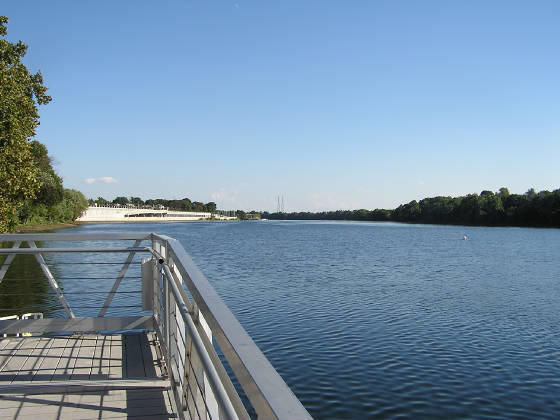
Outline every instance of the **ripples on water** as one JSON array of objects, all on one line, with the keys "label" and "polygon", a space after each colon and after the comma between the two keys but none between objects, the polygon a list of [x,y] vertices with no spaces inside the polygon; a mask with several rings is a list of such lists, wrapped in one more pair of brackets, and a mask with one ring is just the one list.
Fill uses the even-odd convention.
[{"label": "ripples on water", "polygon": [[458,227],[362,223],[270,222],[85,225],[73,231],[156,231],[178,238],[255,341],[315,418],[428,419],[477,418],[560,418],[559,312],[560,286],[560,230]]}]

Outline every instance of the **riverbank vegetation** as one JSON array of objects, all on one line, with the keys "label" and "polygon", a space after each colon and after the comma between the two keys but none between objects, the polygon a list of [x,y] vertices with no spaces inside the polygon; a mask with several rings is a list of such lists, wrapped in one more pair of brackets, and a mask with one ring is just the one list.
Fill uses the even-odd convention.
[{"label": "riverbank vegetation", "polygon": [[445,197],[441,196],[428,198],[418,201],[414,200],[406,204],[401,205],[392,210],[381,209],[369,210],[364,209],[354,210],[341,210],[315,213],[309,212],[279,213],[262,213],[262,218],[282,220],[345,220],[368,221],[391,221],[411,223],[448,224],[488,226],[560,227],[560,190],[536,192],[533,188],[522,194],[510,194],[507,188],[501,188],[497,193],[486,190],[478,194],[469,194],[465,196],[453,197]]},{"label": "riverbank vegetation", "polygon": [[[43,77],[39,71],[33,75],[22,62],[28,47],[22,42],[12,43],[0,38],[0,232],[12,231],[18,226],[28,224],[49,224],[70,222],[76,219],[87,206],[87,200],[80,192],[63,187],[62,180],[54,170],[46,146],[34,139],[39,122],[38,105],[48,104],[51,100],[43,83]],[[0,37],[6,36],[8,19],[0,15]]]},{"label": "riverbank vegetation", "polygon": [[157,207],[167,208],[170,210],[196,212],[206,212],[215,213],[217,209],[215,202],[209,202],[205,204],[197,201],[192,201],[188,198],[184,198],[179,200],[155,199],[150,199],[144,200],[138,197],[132,197],[128,198],[120,195],[110,202],[101,196],[94,200],[90,198],[89,205],[105,206],[124,206],[131,205],[136,207],[159,208]]}]

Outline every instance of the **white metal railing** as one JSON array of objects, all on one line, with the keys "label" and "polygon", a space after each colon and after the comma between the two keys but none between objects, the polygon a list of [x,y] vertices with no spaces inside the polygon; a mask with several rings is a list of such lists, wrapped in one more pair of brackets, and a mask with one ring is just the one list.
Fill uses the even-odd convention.
[{"label": "white metal railing", "polygon": [[[123,292],[118,290],[131,266],[141,266],[141,290],[136,312],[152,311],[153,327],[158,337],[180,417],[201,419],[246,418],[253,412],[260,418],[310,419],[309,414],[236,319],[177,240],[166,236],[152,233],[101,233],[97,234],[0,234],[0,243],[12,243],[12,248],[0,248],[0,284],[17,254],[29,254],[34,256],[49,284],[53,294],[68,318],[76,318],[74,312],[43,256],[53,254],[83,253],[101,255],[109,253],[128,253],[95,319],[106,317],[116,295]],[[240,396],[232,380],[240,385],[251,406],[246,406],[246,399]],[[115,241],[134,241],[132,246],[114,246]],[[110,241],[106,246],[99,246],[99,241]],[[220,357],[227,361],[228,368],[222,364]],[[141,254],[142,260],[136,261],[136,254]],[[62,247],[56,243],[71,244]],[[38,241],[44,243],[37,248]]]}]

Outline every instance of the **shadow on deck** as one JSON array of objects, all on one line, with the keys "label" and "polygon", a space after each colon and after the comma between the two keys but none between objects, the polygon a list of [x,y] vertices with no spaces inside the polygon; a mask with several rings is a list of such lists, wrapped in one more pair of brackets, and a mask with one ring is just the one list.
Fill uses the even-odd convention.
[{"label": "shadow on deck", "polygon": [[166,372],[162,367],[160,353],[153,333],[135,333],[119,335],[80,335],[49,337],[9,337],[0,339],[0,419],[70,419],[75,420],[98,419],[166,419],[177,418],[173,411],[172,397]]}]

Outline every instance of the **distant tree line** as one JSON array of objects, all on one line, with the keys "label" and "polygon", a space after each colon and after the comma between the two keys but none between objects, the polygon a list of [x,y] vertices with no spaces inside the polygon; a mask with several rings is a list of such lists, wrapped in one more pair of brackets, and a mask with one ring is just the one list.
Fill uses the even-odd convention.
[{"label": "distant tree line", "polygon": [[141,207],[154,208],[160,206],[167,208],[171,210],[197,212],[206,212],[215,213],[217,209],[215,202],[209,202],[205,204],[197,201],[192,201],[188,198],[184,198],[179,200],[153,199],[142,200],[140,197],[132,197],[128,198],[120,195],[113,200],[109,201],[100,196],[96,200],[90,199],[88,204],[92,205],[105,206],[116,205],[123,206],[132,205],[136,207]]},{"label": "distant tree line", "polygon": [[534,189],[530,189],[524,194],[510,194],[505,186],[495,193],[487,190],[483,191],[479,194],[472,194],[456,197],[445,197],[441,196],[423,199],[419,202],[415,200],[400,206],[393,210],[378,209],[374,210],[342,210],[316,213],[306,212],[284,213],[273,213],[263,212],[261,217],[269,219],[292,220],[346,220],[369,221],[393,221],[411,223],[471,225],[484,226],[521,226],[544,227],[560,227],[560,189],[536,193]]}]

